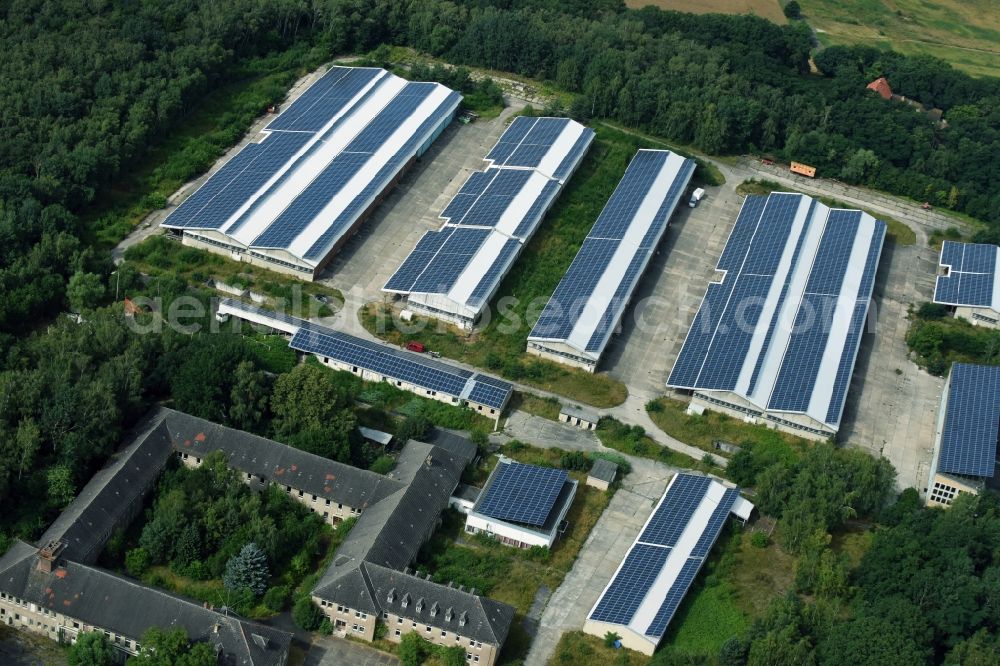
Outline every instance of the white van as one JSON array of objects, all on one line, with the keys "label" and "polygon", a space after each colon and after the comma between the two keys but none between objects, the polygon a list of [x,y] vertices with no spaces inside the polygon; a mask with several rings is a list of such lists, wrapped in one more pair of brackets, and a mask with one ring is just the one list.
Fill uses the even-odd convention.
[{"label": "white van", "polygon": [[694,190],[688,204],[691,208],[695,208],[703,198],[705,194],[705,190],[701,188],[698,188]]}]

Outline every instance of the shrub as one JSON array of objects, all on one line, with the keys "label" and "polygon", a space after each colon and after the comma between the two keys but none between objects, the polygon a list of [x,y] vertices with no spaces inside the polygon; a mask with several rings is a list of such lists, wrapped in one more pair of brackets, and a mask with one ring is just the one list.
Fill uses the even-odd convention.
[{"label": "shrub", "polygon": [[144,575],[151,564],[151,560],[147,551],[143,547],[138,547],[127,551],[125,558],[125,567],[129,574],[138,578]]},{"label": "shrub", "polygon": [[254,543],[248,543],[242,547],[238,555],[231,558],[227,563],[225,572],[223,576],[223,582],[227,589],[234,590],[248,588],[256,595],[261,595],[266,591],[269,575],[267,557],[261,548]]},{"label": "shrub", "polygon": [[276,612],[280,612],[284,610],[290,598],[290,591],[288,587],[283,585],[269,588],[263,598],[263,604],[270,610]]},{"label": "shrub", "polygon": [[622,638],[619,634],[610,631],[605,634],[603,640],[605,647],[614,647],[614,644]]},{"label": "shrub", "polygon": [[386,474],[393,470],[395,466],[395,459],[388,455],[380,455],[370,466],[370,471],[380,474]]},{"label": "shrub", "polygon": [[292,612],[292,619],[296,626],[306,631],[313,631],[319,628],[324,618],[323,614],[319,608],[315,605],[310,597],[307,595],[299,598],[294,605]]},{"label": "shrub", "polygon": [[752,546],[763,549],[769,545],[769,537],[762,531],[753,531],[750,541]]}]

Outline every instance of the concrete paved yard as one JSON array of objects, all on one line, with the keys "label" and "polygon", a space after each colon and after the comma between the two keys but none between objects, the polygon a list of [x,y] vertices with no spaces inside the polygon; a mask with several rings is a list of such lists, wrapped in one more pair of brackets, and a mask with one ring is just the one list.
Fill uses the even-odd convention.
[{"label": "concrete paved yard", "polygon": [[592,530],[573,567],[549,601],[541,618],[539,629],[525,662],[526,666],[544,666],[552,655],[563,631],[581,629],[588,613],[611,578],[662,494],[675,470],[659,463],[641,459],[632,459],[633,468]]},{"label": "concrete paved yard", "polygon": [[331,262],[320,281],[347,293],[354,290],[358,299],[365,302],[382,298],[381,287],[402,263],[426,231],[439,229],[445,221],[438,216],[471,172],[484,168],[483,158],[505,129],[509,120],[521,106],[508,106],[497,119],[476,121],[467,125],[452,123],[394,188]]},{"label": "concrete paved yard", "polygon": [[398,666],[399,660],[394,656],[364,645],[333,636],[324,636],[315,640],[304,662],[305,666]]}]

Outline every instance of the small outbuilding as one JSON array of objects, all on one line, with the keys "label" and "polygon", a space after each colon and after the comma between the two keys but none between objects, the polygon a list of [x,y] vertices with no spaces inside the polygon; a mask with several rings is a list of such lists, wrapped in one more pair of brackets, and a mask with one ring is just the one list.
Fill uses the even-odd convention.
[{"label": "small outbuilding", "polygon": [[586,484],[606,491],[615,480],[617,475],[618,467],[614,462],[601,458],[597,458],[594,462],[588,474]]},{"label": "small outbuilding", "polygon": [[867,89],[875,92],[885,100],[891,99],[893,93],[890,85],[885,77],[880,77],[873,81],[866,86]]},{"label": "small outbuilding", "polygon": [[362,426],[359,426],[358,429],[365,440],[381,446],[384,448],[390,444],[392,440],[392,434],[375,429]]},{"label": "small outbuilding", "polygon": [[596,428],[601,416],[597,412],[586,408],[574,405],[565,405],[560,408],[559,420],[584,429],[591,430],[597,429]]}]

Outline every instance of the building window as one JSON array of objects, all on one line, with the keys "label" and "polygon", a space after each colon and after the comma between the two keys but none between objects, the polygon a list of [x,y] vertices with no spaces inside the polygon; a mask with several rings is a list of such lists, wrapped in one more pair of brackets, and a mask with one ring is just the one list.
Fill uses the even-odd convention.
[{"label": "building window", "polygon": [[425,630],[426,633],[430,633],[432,631],[432,627],[428,625]]},{"label": "building window", "polygon": [[253,475],[251,475],[253,474],[248,472],[246,475],[247,480],[251,480]]},{"label": "building window", "polygon": [[383,619],[388,619],[388,613],[387,611],[383,611],[382,615]]},{"label": "building window", "polygon": [[301,490],[299,490],[298,493],[298,497],[302,498],[304,496],[304,492]]},{"label": "building window", "polygon": [[331,504],[331,503],[330,499],[326,499],[325,502],[325,506],[330,506]]},{"label": "building window", "polygon": [[403,623],[403,619],[404,618],[400,617],[396,619],[398,624],[402,624]]},{"label": "building window", "polygon": [[344,612],[345,609],[343,605],[338,605],[337,607],[337,611],[340,612]]},{"label": "building window", "polygon": [[398,629],[397,628],[394,632],[395,637],[399,637],[401,634],[400,630]]},{"label": "building window", "polygon": [[441,632],[441,636],[443,637],[447,637],[447,631],[443,630]]}]

